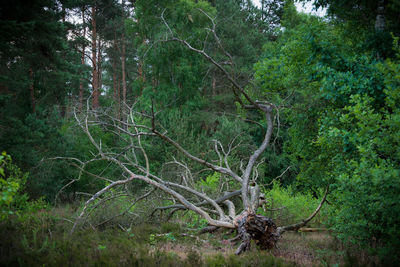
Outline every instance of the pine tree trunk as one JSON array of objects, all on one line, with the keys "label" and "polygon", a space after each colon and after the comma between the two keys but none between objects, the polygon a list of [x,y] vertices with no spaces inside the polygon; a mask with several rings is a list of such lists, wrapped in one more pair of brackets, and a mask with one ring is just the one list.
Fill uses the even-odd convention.
[{"label": "pine tree trunk", "polygon": [[97,109],[99,105],[99,100],[98,79],[97,58],[97,47],[96,16],[96,7],[92,5],[92,22],[91,20],[92,26],[92,90],[93,88],[92,97],[92,107],[93,109]]},{"label": "pine tree trunk", "polygon": [[121,37],[122,43],[121,62],[122,80],[122,101],[124,106],[127,102],[127,97],[126,99],[127,93],[126,74],[125,67],[125,63],[126,51],[125,36],[123,32],[122,35],[122,39]]},{"label": "pine tree trunk", "polygon": [[101,93],[102,83],[102,65],[101,67],[102,59],[102,51],[100,35],[98,39],[98,43],[97,50],[98,50],[97,55],[98,55],[97,62],[97,66],[98,82],[98,86],[99,94]]},{"label": "pine tree trunk", "polygon": [[[81,77],[79,85],[79,110],[81,110],[83,105],[83,97],[84,93],[83,84],[83,80]],[[86,35],[85,16],[84,12],[85,12],[84,8],[82,8],[82,9],[82,14],[83,32],[83,38],[85,41]],[[81,61],[82,67],[84,66],[85,62],[85,49],[86,47],[84,42],[82,46],[81,57]]]},{"label": "pine tree trunk", "polygon": [[[113,56],[112,61],[112,70],[113,90],[113,96],[116,103],[116,115],[119,121],[120,117],[120,89],[119,84],[120,82],[117,73],[117,61],[115,56]],[[118,49],[116,40],[115,31],[114,33],[114,50],[117,51]]]},{"label": "pine tree trunk", "polygon": [[383,32],[385,29],[385,21],[384,10],[385,12],[384,4],[384,0],[379,0],[378,3],[377,14],[375,24],[375,32]]},{"label": "pine tree trunk", "polygon": [[[146,80],[145,74],[143,70],[143,66],[144,64],[143,59],[140,58],[139,61],[138,66],[138,70],[139,78],[141,83],[139,95],[143,94],[144,84]],[[146,43],[145,38],[143,38],[143,40],[142,44],[145,45]]]},{"label": "pine tree trunk", "polygon": [[126,99],[127,91],[126,79],[125,62],[126,53],[125,34],[124,20],[125,18],[125,2],[126,1],[122,0],[122,3],[121,3],[123,11],[122,16],[123,19],[122,24],[123,25],[121,39],[121,44],[122,48],[121,55],[121,61],[122,81],[122,102],[123,108],[127,101],[127,97]]},{"label": "pine tree trunk", "polygon": [[117,89],[116,93],[117,91],[118,107],[118,114],[117,116],[118,120],[121,120],[121,103],[120,86],[121,83],[120,76],[117,76],[117,88],[115,89]]},{"label": "pine tree trunk", "polygon": [[117,89],[117,74],[115,58],[113,58],[112,61],[112,67],[113,71],[112,75],[113,85],[113,93],[114,99],[117,103],[119,102],[117,96],[118,96]]},{"label": "pine tree trunk", "polygon": [[139,95],[141,95],[143,91],[144,83],[144,78],[142,65],[142,61],[139,61],[138,66],[139,81],[141,82]]}]

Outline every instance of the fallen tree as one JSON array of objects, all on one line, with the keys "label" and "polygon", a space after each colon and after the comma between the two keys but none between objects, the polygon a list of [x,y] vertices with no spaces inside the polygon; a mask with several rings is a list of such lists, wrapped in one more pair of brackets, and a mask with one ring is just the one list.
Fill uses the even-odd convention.
[{"label": "fallen tree", "polygon": [[[157,210],[190,210],[198,214],[208,222],[210,231],[219,228],[237,229],[239,238],[243,241],[235,253],[239,254],[249,249],[251,240],[255,240],[256,244],[262,249],[272,249],[283,233],[290,230],[298,230],[312,220],[322,207],[328,193],[328,189],[315,211],[307,218],[295,224],[284,226],[277,226],[271,219],[255,213],[263,200],[259,185],[253,171],[255,167],[257,160],[269,145],[273,126],[271,116],[272,109],[264,108],[269,125],[262,143],[251,155],[245,167],[239,175],[230,168],[228,158],[233,148],[224,149],[219,141],[215,141],[215,152],[218,156],[221,164],[217,165],[192,154],[175,141],[157,129],[154,114],[150,118],[152,126],[140,125],[135,122],[135,115],[143,116],[128,107],[129,113],[127,121],[122,121],[112,116],[105,111],[92,111],[88,110],[82,114],[75,113],[75,118],[81,128],[86,134],[92,144],[96,149],[92,159],[84,162],[76,158],[67,158],[83,173],[89,173],[86,169],[87,164],[97,161],[107,161],[118,167],[123,175],[124,179],[114,180],[94,174],[89,174],[98,179],[105,180],[108,184],[88,199],[79,215],[74,222],[71,232],[75,231],[78,226],[84,224],[91,211],[99,206],[99,201],[108,201],[104,197],[105,193],[117,187],[123,187],[136,180],[142,181],[170,195],[178,203],[173,205],[158,207]],[[222,192],[218,198],[212,198],[195,187],[192,181],[183,178],[180,183],[168,181],[150,171],[150,163],[141,140],[145,137],[154,138],[158,137],[164,140],[182,153],[188,158],[206,167],[206,168],[225,175],[226,179],[234,182],[240,189],[230,192]],[[92,126],[100,126],[120,140],[119,144],[125,143],[117,149],[104,147],[101,141],[97,142],[90,131]],[[232,199],[240,196],[241,201],[239,213]],[[150,191],[133,201],[132,205],[148,196],[152,192]],[[140,164],[140,158],[144,159],[145,164]],[[265,103],[257,105],[264,107]]]},{"label": "fallen tree", "polygon": [[[208,222],[210,231],[219,228],[236,229],[241,243],[235,253],[239,254],[249,249],[252,239],[262,249],[272,249],[285,231],[296,230],[308,224],[320,210],[326,199],[328,187],[319,205],[311,215],[300,222],[291,225],[277,226],[271,219],[255,213],[263,200],[257,180],[257,164],[265,150],[269,147],[274,128],[274,117],[282,107],[269,102],[252,99],[245,90],[224,67],[202,49],[194,48],[186,41],[174,35],[162,14],[161,18],[167,30],[164,42],[179,42],[192,51],[201,55],[223,72],[232,85],[233,92],[243,108],[256,110],[264,115],[267,126],[262,142],[250,155],[243,167],[238,170],[231,168],[229,161],[229,156],[235,148],[234,139],[226,148],[218,140],[214,140],[214,150],[219,163],[213,163],[193,154],[176,141],[169,137],[167,132],[158,124],[153,105],[148,113],[135,111],[135,104],[124,108],[124,120],[115,117],[112,110],[89,110],[89,102],[86,111],[77,111],[73,114],[79,126],[85,133],[96,150],[91,160],[83,162],[79,159],[73,158],[68,159],[83,173],[87,173],[97,179],[101,179],[107,182],[105,186],[87,200],[81,212],[74,222],[71,232],[75,231],[78,226],[84,223],[91,210],[96,208],[100,199],[108,192],[117,187],[122,188],[135,180],[139,180],[169,195],[176,204],[160,207],[156,210],[190,210],[198,214]],[[197,188],[194,184],[193,179],[184,178],[177,182],[170,181],[151,171],[150,162],[142,142],[142,138],[160,138],[190,160],[224,176],[227,181],[235,185],[236,190],[232,192],[219,192],[219,197],[212,197]],[[94,174],[88,173],[86,166],[94,161],[107,161],[120,169],[123,179],[114,180]],[[103,146],[101,141],[96,141],[91,131],[95,125],[113,135],[120,146],[111,148]],[[233,60],[223,48],[216,33],[214,20],[205,13],[203,14],[210,19],[212,26],[209,30],[213,35],[215,40],[227,57],[227,60],[234,64]],[[173,163],[186,169],[190,174],[190,169],[184,164],[174,159]],[[146,198],[151,192],[147,192],[142,196],[137,198],[134,203]],[[240,205],[235,205],[233,199],[240,197]]]}]

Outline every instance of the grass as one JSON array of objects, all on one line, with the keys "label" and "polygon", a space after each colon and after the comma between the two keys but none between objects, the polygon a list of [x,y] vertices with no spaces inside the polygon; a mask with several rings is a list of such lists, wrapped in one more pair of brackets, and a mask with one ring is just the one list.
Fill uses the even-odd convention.
[{"label": "grass", "polygon": [[141,224],[128,229],[110,228],[100,231],[87,228],[70,235],[69,231],[71,224],[60,216],[67,216],[72,210],[58,208],[50,211],[41,211],[22,218],[16,217],[0,222],[0,266],[11,266],[288,266],[284,261],[276,258],[272,255],[254,252],[238,257],[233,255],[231,251],[226,251],[212,245],[210,241],[219,238],[211,235],[199,237],[192,233],[185,233],[180,225],[175,223],[151,224]]},{"label": "grass", "polygon": [[327,232],[311,232],[307,233],[287,232],[278,244],[278,248],[274,252],[275,256],[284,258],[289,261],[304,266],[328,266],[343,265],[343,247],[337,247],[338,242]]},{"label": "grass", "polygon": [[195,231],[185,231],[186,224],[175,223],[168,223],[154,224],[144,223],[128,228],[118,227],[114,225],[100,231],[87,228],[70,235],[71,223],[62,218],[70,216],[75,210],[70,207],[64,207],[40,212],[19,218],[15,217],[8,220],[0,222],[0,266],[172,266],[322,266],[354,265],[360,262],[366,266],[371,258],[360,258],[354,249],[350,252],[327,232],[313,233],[286,233],[273,251],[261,251],[253,244],[251,251],[239,256],[233,255],[236,247],[227,240],[233,237],[235,233],[219,232],[198,236]]}]

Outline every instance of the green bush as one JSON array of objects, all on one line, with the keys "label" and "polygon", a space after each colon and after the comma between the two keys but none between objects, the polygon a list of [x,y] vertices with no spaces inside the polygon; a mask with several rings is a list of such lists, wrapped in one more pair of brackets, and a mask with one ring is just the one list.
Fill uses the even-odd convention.
[{"label": "green bush", "polygon": [[[320,199],[317,199],[310,194],[297,192],[295,193],[291,186],[284,188],[278,183],[274,183],[272,189],[264,191],[267,202],[265,209],[259,208],[260,213],[275,220],[278,225],[288,224],[301,221],[311,215],[312,213],[320,203]],[[319,224],[327,222],[327,212],[328,208],[324,204],[319,213],[310,224]]]},{"label": "green bush", "polygon": [[4,152],[0,155],[0,219],[2,220],[6,219],[11,215],[15,214],[21,216],[28,212],[33,212],[46,207],[46,204],[40,199],[36,201],[28,201],[29,199],[28,195],[23,192],[28,177],[28,173],[24,173],[14,164],[12,162],[11,156]]},{"label": "green bush", "polygon": [[373,64],[374,71],[379,73],[383,80],[379,97],[383,101],[377,102],[377,98],[363,92],[351,95],[348,104],[343,108],[335,111],[328,117],[321,121],[319,136],[316,143],[325,154],[329,156],[332,168],[329,174],[336,178],[332,191],[333,202],[336,206],[333,221],[334,227],[340,238],[370,249],[374,254],[378,254],[383,261],[391,263],[400,261],[398,254],[400,247],[400,194],[400,152],[399,148],[400,132],[400,57],[396,60],[390,60]]},{"label": "green bush", "polygon": [[196,213],[192,211],[188,211],[181,217],[184,222],[186,223],[187,227],[192,228],[196,228],[200,229],[205,227],[209,224],[208,223],[206,220]]}]

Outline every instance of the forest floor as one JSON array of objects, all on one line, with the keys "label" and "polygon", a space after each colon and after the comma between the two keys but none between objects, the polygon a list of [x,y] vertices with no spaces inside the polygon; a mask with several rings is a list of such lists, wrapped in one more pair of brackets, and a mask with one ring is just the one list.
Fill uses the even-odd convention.
[{"label": "forest floor", "polygon": [[177,222],[155,223],[143,223],[129,227],[124,227],[120,223],[116,222],[101,229],[94,229],[89,227],[80,230],[73,234],[69,234],[71,227],[70,221],[63,219],[67,209],[53,210],[46,212],[37,212],[31,216],[19,217],[0,222],[0,266],[134,266],[172,266],[176,267],[213,266],[241,267],[260,266],[364,266],[372,265],[367,258],[358,250],[346,247],[328,232],[286,232],[278,243],[276,248],[270,251],[260,251],[254,243],[249,251],[237,257],[234,253],[239,244],[233,244],[228,240],[234,238],[236,233],[227,231],[219,231],[199,235],[198,231],[201,227],[189,229],[187,224]]},{"label": "forest floor", "polygon": [[[290,265],[301,266],[341,266],[345,264],[345,257],[347,257],[345,249],[338,241],[327,232],[309,232],[305,233],[297,232],[287,232],[282,238],[275,249],[271,251],[259,251],[253,243],[251,251],[255,253],[267,254],[281,259]],[[233,255],[237,247],[226,239],[220,234],[211,234],[205,239],[201,239],[202,236],[195,238],[202,243],[195,246],[189,243],[169,242],[161,244],[156,248],[162,251],[175,253],[182,258],[187,257],[188,252],[194,250],[204,257],[211,257],[221,253],[225,255]]]}]

